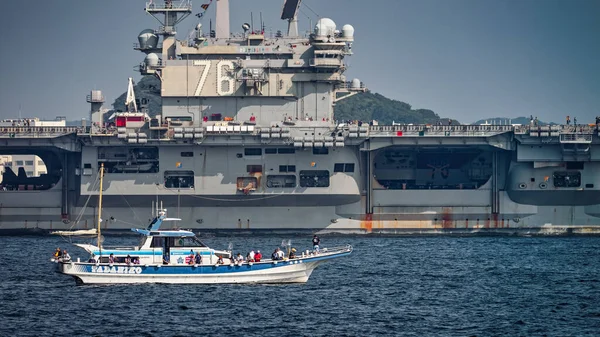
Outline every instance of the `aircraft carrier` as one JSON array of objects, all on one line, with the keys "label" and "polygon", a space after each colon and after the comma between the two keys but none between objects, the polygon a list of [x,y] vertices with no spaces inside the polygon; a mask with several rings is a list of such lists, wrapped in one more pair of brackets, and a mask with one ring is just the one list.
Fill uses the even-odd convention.
[{"label": "aircraft carrier", "polygon": [[159,28],[142,30],[134,47],[146,56],[136,70],[159,78],[163,111],[148,111],[144,97],[135,97],[131,79],[125,110],[106,117],[102,92],[93,90],[87,98],[91,108],[88,124],[80,127],[9,125],[0,127],[0,155],[38,155],[47,167],[47,173],[32,178],[19,168],[5,168],[0,195],[0,232],[91,228],[95,226],[99,167],[105,166],[102,219],[103,230],[116,230],[146,224],[157,204],[168,209],[171,216],[182,218],[186,227],[198,230],[300,230],[358,233],[421,233],[545,231],[594,232],[600,225],[600,141],[596,125],[511,126],[495,125],[375,125],[367,122],[339,123],[334,116],[336,102],[368,89],[358,79],[346,80],[345,58],[353,53],[354,29],[349,23],[339,27],[332,19],[320,18],[310,34],[299,33],[297,19],[300,0],[285,0],[280,19],[288,21],[288,31],[266,34],[262,26],[240,22],[243,32],[230,33],[229,0],[216,0],[216,29],[198,26],[188,39],[177,41],[175,26],[192,13],[191,1],[148,2],[144,10],[160,22]]}]

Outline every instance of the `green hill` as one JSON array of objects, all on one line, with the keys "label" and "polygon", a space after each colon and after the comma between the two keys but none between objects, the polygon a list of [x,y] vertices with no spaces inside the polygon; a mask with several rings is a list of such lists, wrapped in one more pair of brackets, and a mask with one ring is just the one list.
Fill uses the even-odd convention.
[{"label": "green hill", "polygon": [[[336,104],[334,111],[336,120],[360,120],[365,121],[376,120],[383,125],[391,125],[394,121],[395,123],[416,124],[436,124],[439,122],[448,122],[447,118],[442,119],[435,113],[431,110],[425,109],[414,109],[407,103],[387,98],[380,94],[376,93],[367,92],[357,94],[341,101]],[[457,123],[454,119],[452,123]]]},{"label": "green hill", "polygon": [[[419,109],[413,110],[411,105],[400,101],[389,99],[380,94],[367,92],[368,93],[360,93],[340,101],[336,105],[334,111],[336,120],[340,121],[353,120],[369,121],[376,120],[381,124],[390,125],[394,122],[396,123],[415,124],[436,124],[439,122],[448,122],[447,118],[441,119],[437,114],[430,110],[426,109]],[[161,109],[160,87],[161,83],[158,79],[152,76],[144,76],[134,87],[135,94],[138,99],[145,98],[149,101],[148,105],[149,115],[153,116],[160,113]],[[126,93],[124,93],[114,101],[113,106],[117,110],[125,110],[125,104]],[[454,119],[452,123],[457,123]]]}]

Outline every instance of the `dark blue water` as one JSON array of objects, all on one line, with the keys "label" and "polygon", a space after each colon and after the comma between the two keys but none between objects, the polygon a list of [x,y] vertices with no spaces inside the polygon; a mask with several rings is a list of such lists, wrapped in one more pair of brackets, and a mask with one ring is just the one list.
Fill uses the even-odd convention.
[{"label": "dark blue water", "polygon": [[[60,237],[0,237],[0,336],[34,335],[71,336],[350,336],[396,335],[401,336],[600,336],[600,238],[596,237],[394,237],[323,237],[323,245],[331,246],[349,243],[356,249],[351,256],[318,267],[307,284],[275,286],[251,285],[186,285],[76,286],[72,278],[54,273],[48,257],[57,247],[70,248]],[[215,248],[226,248],[229,241],[234,242],[234,252],[258,249],[268,254],[287,237],[255,236],[207,238],[205,242]],[[137,237],[107,237],[107,244],[137,244]],[[311,241],[308,237],[291,237],[295,247],[307,249]],[[72,248],[71,254],[86,257]]]}]

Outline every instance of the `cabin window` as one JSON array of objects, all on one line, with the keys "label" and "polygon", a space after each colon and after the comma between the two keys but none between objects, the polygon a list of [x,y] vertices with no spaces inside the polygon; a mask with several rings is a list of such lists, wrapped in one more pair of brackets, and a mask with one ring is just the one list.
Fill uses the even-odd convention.
[{"label": "cabin window", "polygon": [[164,171],[164,184],[165,188],[194,188],[194,171]]},{"label": "cabin window", "polygon": [[190,151],[191,152],[181,152],[181,157],[193,157],[194,155],[194,153]]},{"label": "cabin window", "polygon": [[169,237],[168,239],[171,247],[204,247],[206,246],[194,237]]},{"label": "cabin window", "polygon": [[250,173],[255,173],[262,172],[262,165],[247,165],[247,172]]},{"label": "cabin window", "polygon": [[329,187],[330,183],[329,171],[325,170],[304,170],[299,172],[300,178],[300,187]]},{"label": "cabin window", "polygon": [[262,153],[262,149],[260,148],[245,148],[244,151],[244,155],[249,156],[260,156]]},{"label": "cabin window", "polygon": [[283,173],[287,173],[296,172],[296,168],[295,165],[280,165],[279,168],[279,172]]},{"label": "cabin window", "polygon": [[316,155],[327,155],[328,153],[328,148],[324,148],[314,147],[313,150],[313,154]]},{"label": "cabin window", "polygon": [[295,148],[278,148],[277,150],[279,154],[294,154],[295,152]]},{"label": "cabin window", "polygon": [[266,148],[265,150],[265,154],[275,154],[277,153],[277,149],[273,148]]},{"label": "cabin window", "polygon": [[294,175],[271,175],[267,176],[267,187],[270,188],[295,188],[296,186],[296,176]]},{"label": "cabin window", "polygon": [[162,248],[164,244],[164,238],[162,237],[153,237],[151,244],[151,247],[156,248]]},{"label": "cabin window", "polygon": [[577,171],[575,172],[561,171],[557,171],[553,173],[553,181],[555,187],[581,187],[581,173]]},{"label": "cabin window", "polygon": [[84,163],[84,169],[91,169],[92,167],[93,166],[89,163]]}]

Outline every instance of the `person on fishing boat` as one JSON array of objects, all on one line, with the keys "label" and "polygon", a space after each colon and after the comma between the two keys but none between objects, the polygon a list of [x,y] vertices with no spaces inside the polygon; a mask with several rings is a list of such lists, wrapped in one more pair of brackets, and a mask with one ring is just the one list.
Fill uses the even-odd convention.
[{"label": "person on fishing boat", "polygon": [[217,264],[221,264],[220,265],[224,264],[224,262],[222,256],[218,256],[218,259]]},{"label": "person on fishing boat", "polygon": [[88,262],[89,263],[96,263],[95,255],[93,254],[92,254],[89,259]]},{"label": "person on fishing boat", "polygon": [[108,264],[114,264],[115,262],[114,254],[112,252],[109,256],[108,262],[110,263]]},{"label": "person on fishing boat", "polygon": [[296,249],[294,248],[292,248],[289,254],[289,259],[293,259],[296,258]]},{"label": "person on fishing boat", "polygon": [[195,259],[194,257],[195,264],[199,264],[198,265],[202,263],[202,258],[199,252],[196,252]]},{"label": "person on fishing boat", "polygon": [[256,255],[255,253],[254,258],[255,262],[261,262],[262,256],[261,252],[259,251],[261,250],[257,250]]},{"label": "person on fishing boat", "polygon": [[62,252],[60,248],[58,247],[55,252],[54,255],[55,259],[60,259],[62,256]]},{"label": "person on fishing boat", "polygon": [[131,258],[129,254],[128,254],[126,258],[125,259],[125,263],[128,265],[132,264],[131,263]]},{"label": "person on fishing boat", "polygon": [[195,263],[195,256],[193,250],[192,251],[191,249],[189,257],[188,255],[185,260],[187,264],[192,265]]},{"label": "person on fishing boat", "polygon": [[65,250],[63,250],[62,255],[62,261],[67,262],[71,260],[71,258],[67,251]]},{"label": "person on fishing boat", "polygon": [[313,249],[315,252],[319,252],[320,238],[316,235],[314,235],[312,241],[313,245]]}]

